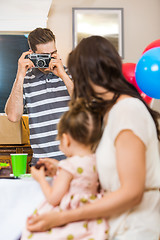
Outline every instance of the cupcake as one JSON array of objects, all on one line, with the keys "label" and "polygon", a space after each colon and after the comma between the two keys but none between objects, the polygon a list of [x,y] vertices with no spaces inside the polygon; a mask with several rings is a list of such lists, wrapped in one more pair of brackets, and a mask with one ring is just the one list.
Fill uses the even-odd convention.
[{"label": "cupcake", "polygon": [[10,167],[9,163],[0,163],[0,177],[6,176],[10,176],[11,172],[11,165]]}]

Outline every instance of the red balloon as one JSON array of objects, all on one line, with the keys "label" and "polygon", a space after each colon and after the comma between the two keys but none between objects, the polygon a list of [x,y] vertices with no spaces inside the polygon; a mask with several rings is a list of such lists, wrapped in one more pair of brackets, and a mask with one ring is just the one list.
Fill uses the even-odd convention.
[{"label": "red balloon", "polygon": [[140,93],[142,92],[137,84],[135,76],[135,72],[136,64],[134,63],[123,63],[122,66],[122,72],[126,80],[130,83],[135,86]]},{"label": "red balloon", "polygon": [[136,85],[135,72],[136,64],[134,63],[123,63],[122,66],[122,72],[127,81],[134,85],[136,88],[135,83]]},{"label": "red balloon", "polygon": [[144,50],[142,54],[143,54],[147,51],[151,49],[156,47],[160,47],[160,39],[158,39],[154,41],[149,44]]},{"label": "red balloon", "polygon": [[148,104],[150,104],[152,100],[152,98],[148,96],[144,93],[141,91],[141,94],[140,94],[144,101]]},{"label": "red balloon", "polygon": [[150,104],[152,100],[152,98],[148,96],[144,93],[141,90],[137,84],[135,77],[135,72],[136,64],[134,63],[123,63],[122,66],[122,72],[126,80],[130,83],[135,86],[138,91],[143,99],[147,104]]}]

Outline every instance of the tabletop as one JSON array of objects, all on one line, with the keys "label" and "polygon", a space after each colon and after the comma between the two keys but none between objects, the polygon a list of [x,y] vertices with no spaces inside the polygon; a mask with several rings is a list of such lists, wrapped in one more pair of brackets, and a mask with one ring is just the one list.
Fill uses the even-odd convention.
[{"label": "tabletop", "polygon": [[[17,240],[20,236],[23,228],[24,228],[26,221],[27,217],[33,213],[33,212],[38,206],[45,198],[41,190],[39,183],[34,180],[33,178],[29,177],[24,177],[20,179],[0,179],[0,239],[3,240]],[[51,178],[47,178],[47,179],[51,184],[52,180]]]}]

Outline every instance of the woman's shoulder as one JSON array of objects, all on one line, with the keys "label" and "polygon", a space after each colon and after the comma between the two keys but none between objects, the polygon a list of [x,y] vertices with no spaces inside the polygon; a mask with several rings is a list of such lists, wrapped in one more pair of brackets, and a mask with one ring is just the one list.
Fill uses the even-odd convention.
[{"label": "woman's shoulder", "polygon": [[147,108],[143,102],[140,99],[131,97],[127,97],[118,101],[112,108],[109,113],[109,118],[114,118],[114,119],[118,117],[123,118],[123,117],[132,116],[132,119],[139,117],[145,117],[151,118],[151,116]]},{"label": "woman's shoulder", "polygon": [[139,99],[138,98],[130,97],[125,97],[116,102],[111,110],[119,108],[130,107],[128,108],[133,107],[133,108],[136,107],[136,109],[139,108],[146,108],[145,104]]},{"label": "woman's shoulder", "polygon": [[156,130],[154,122],[151,115],[148,110],[144,103],[140,100],[136,98],[130,98],[125,98],[119,101],[114,105],[110,111],[107,124],[105,128],[106,128],[110,136],[111,136],[114,140],[121,130],[130,130],[136,134],[136,135],[141,138],[146,145],[151,138],[156,136]]}]

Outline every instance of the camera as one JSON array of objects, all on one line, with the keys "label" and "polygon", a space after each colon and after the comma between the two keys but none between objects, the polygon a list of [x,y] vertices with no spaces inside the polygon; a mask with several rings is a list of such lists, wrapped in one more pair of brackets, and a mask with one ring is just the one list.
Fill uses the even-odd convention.
[{"label": "camera", "polygon": [[30,54],[26,57],[29,58],[34,64],[36,69],[37,68],[47,68],[49,65],[49,63],[51,59],[51,54],[41,54],[33,53],[31,54]]}]

